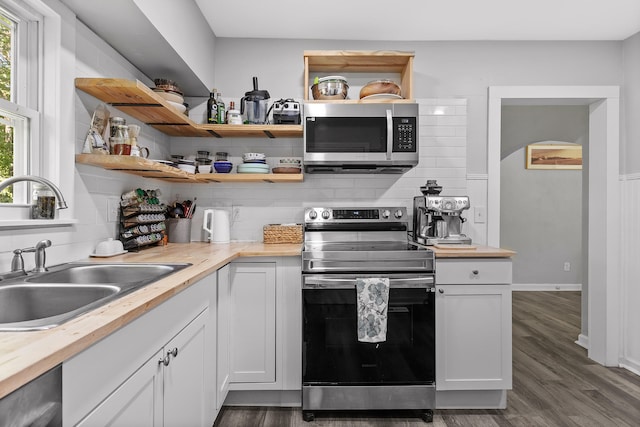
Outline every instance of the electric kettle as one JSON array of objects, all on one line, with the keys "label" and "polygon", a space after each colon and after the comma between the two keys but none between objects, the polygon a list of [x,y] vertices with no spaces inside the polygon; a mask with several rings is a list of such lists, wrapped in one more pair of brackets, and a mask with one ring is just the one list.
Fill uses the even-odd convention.
[{"label": "electric kettle", "polygon": [[230,243],[230,220],[229,212],[225,210],[209,209],[205,209],[203,213],[203,229],[209,233],[209,239],[211,243]]},{"label": "electric kettle", "polygon": [[241,98],[240,102],[241,110],[241,114],[246,117],[246,121],[250,124],[266,124],[268,117],[268,104],[270,97],[269,92],[265,90],[258,90],[258,78],[253,76],[253,90],[246,92],[244,97]]}]

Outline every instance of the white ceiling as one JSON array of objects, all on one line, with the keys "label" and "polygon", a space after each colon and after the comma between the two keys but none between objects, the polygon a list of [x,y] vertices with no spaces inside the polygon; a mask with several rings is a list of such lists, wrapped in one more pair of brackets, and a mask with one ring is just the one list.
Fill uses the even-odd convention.
[{"label": "white ceiling", "polygon": [[274,1],[252,0],[236,1],[222,0],[195,0],[217,37],[310,39],[419,41],[440,40],[623,40],[640,31],[640,0],[387,0],[325,0],[313,2],[305,0],[280,0]]}]

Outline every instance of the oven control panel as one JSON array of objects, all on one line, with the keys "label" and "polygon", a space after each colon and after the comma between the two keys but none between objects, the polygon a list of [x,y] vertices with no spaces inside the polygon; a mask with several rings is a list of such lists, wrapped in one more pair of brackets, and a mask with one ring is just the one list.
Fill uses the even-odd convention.
[{"label": "oven control panel", "polygon": [[305,208],[305,223],[351,223],[374,222],[395,222],[407,220],[407,209],[404,207],[385,207],[363,208]]}]

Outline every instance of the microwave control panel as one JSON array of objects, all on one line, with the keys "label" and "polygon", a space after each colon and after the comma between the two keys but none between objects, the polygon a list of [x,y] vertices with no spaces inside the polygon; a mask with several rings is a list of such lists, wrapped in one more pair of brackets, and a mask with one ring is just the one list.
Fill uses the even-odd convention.
[{"label": "microwave control panel", "polygon": [[417,136],[418,130],[416,124],[416,117],[393,117],[393,152],[417,152]]}]

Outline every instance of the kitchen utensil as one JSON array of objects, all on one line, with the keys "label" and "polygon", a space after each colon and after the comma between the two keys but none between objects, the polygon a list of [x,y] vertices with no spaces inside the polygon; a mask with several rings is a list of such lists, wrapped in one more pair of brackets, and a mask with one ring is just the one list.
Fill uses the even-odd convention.
[{"label": "kitchen utensil", "polygon": [[241,114],[245,115],[246,119],[249,124],[266,124],[267,122],[268,103],[270,98],[269,92],[265,90],[258,90],[258,78],[253,76],[253,90],[246,92],[244,97],[241,98],[240,102],[241,110]]},{"label": "kitchen utensil", "polygon": [[314,100],[322,100],[343,99],[347,98],[349,86],[348,86],[346,78],[341,76],[328,76],[319,79],[311,88],[312,93]]},{"label": "kitchen utensil", "polygon": [[371,81],[364,85],[360,91],[360,99],[370,96],[374,95],[385,94],[390,94],[398,96],[402,95],[401,94],[401,89],[399,85],[393,81],[384,79],[380,80]]},{"label": "kitchen utensil", "polygon": [[203,230],[209,233],[209,239],[211,243],[230,243],[230,225],[229,212],[217,209],[205,209],[203,216]]}]

